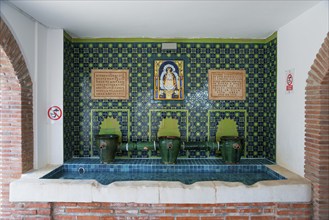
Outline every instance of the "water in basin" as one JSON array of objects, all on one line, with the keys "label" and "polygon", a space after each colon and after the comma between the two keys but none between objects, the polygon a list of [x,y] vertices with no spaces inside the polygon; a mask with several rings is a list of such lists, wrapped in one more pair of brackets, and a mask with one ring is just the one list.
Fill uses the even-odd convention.
[{"label": "water in basin", "polygon": [[78,180],[85,179],[92,179],[96,180],[100,183],[106,185],[118,181],[139,181],[143,180],[152,181],[178,181],[187,184],[191,184],[202,181],[216,181],[241,182],[247,185],[251,185],[259,181],[285,179],[284,177],[276,173],[263,164],[270,164],[271,162],[264,160],[243,159],[239,165],[226,165],[219,159],[178,159],[177,164],[173,165],[162,165],[159,159],[119,159],[111,164],[99,164],[99,159],[73,159],[67,163],[41,178],[50,179],[74,179]]}]

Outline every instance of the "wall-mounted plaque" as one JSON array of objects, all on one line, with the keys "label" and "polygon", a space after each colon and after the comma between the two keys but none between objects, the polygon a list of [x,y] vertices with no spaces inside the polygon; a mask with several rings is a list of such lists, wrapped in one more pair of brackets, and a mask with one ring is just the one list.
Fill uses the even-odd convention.
[{"label": "wall-mounted plaque", "polygon": [[129,99],[129,70],[120,70],[100,69],[93,69],[92,72],[92,96],[91,94],[92,99]]},{"label": "wall-mounted plaque", "polygon": [[245,100],[246,86],[246,74],[245,70],[208,70],[208,94],[210,100]]}]

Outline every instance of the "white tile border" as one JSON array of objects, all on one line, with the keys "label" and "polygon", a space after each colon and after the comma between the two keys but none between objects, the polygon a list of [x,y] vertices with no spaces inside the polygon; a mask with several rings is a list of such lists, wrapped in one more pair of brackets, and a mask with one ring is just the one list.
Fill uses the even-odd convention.
[{"label": "white tile border", "polygon": [[133,181],[117,182],[107,185],[103,185],[94,180],[74,180],[52,179],[38,179],[57,167],[59,166],[48,166],[42,169],[25,174],[18,180],[14,181],[10,184],[10,202],[95,202],[150,203],[154,204],[169,203],[182,203],[186,204],[191,203],[205,204],[226,203],[272,202],[310,202],[312,197],[311,185],[309,181],[277,165],[267,165],[269,168],[286,177],[286,180],[260,181],[250,186],[235,182],[212,181],[200,182],[188,185],[178,182],[154,181]]}]

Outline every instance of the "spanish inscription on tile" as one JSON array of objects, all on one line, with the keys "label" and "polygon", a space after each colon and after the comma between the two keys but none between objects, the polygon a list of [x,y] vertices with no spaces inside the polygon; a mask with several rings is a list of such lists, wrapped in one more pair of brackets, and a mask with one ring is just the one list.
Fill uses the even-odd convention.
[{"label": "spanish inscription on tile", "polygon": [[92,69],[92,99],[113,99],[122,100],[129,99],[129,70],[119,70],[99,69]]},{"label": "spanish inscription on tile", "polygon": [[210,100],[245,100],[246,96],[245,97],[246,91],[246,74],[245,70],[208,70],[208,95]]}]

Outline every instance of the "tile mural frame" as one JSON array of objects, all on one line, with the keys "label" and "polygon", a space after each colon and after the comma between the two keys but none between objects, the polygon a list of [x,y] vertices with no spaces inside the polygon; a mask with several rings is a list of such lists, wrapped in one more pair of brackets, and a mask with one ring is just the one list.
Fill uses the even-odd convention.
[{"label": "tile mural frame", "polygon": [[[161,112],[159,113],[168,112],[176,112],[174,113],[181,112],[185,112],[186,114],[186,131],[185,129],[186,135],[186,139],[188,142],[189,136],[189,131],[188,133],[189,123],[189,119],[188,121],[189,115],[189,110],[185,109],[150,109],[149,112],[149,141],[151,141],[152,135],[152,112]],[[161,122],[160,120],[159,123]]]},{"label": "tile mural frame", "polygon": [[[92,155],[90,156],[94,156],[93,151],[94,153],[93,148],[94,148],[93,143],[94,136],[93,133],[93,113],[98,112],[118,112],[116,113],[122,112],[126,112],[127,114],[127,138],[128,142],[129,142],[131,134],[130,128],[131,126],[130,117],[131,117],[129,109],[92,109],[90,113],[91,120],[90,129],[90,135],[91,133],[90,139],[90,143]],[[122,126],[122,124],[119,125]]]},{"label": "tile mural frame", "polygon": [[[248,155],[247,154],[247,138],[248,134],[247,125],[248,124],[247,121],[248,115],[247,110],[208,110],[208,114],[207,112],[208,118],[208,141],[210,141],[210,136],[211,132],[210,131],[210,123],[211,113],[226,113],[224,114],[231,113],[244,113],[244,139],[245,137],[244,156]],[[240,126],[237,124],[238,128]],[[236,120],[235,122],[238,123],[238,122]]]}]

